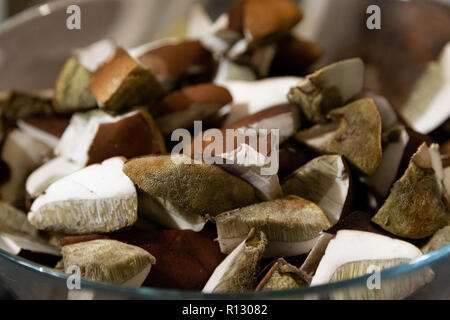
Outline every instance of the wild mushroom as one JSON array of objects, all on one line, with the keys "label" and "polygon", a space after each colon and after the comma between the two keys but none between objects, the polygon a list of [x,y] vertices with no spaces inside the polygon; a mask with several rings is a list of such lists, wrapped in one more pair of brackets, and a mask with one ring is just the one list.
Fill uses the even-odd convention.
[{"label": "wild mushroom", "polygon": [[41,230],[59,231],[69,234],[84,234],[97,232],[106,233],[118,230],[133,225],[137,219],[137,197],[136,190],[132,182],[122,171],[124,159],[117,157],[106,160],[100,164],[95,164],[75,172],[58,180],[49,186],[44,193],[34,201],[28,214],[28,219],[32,225]]}]

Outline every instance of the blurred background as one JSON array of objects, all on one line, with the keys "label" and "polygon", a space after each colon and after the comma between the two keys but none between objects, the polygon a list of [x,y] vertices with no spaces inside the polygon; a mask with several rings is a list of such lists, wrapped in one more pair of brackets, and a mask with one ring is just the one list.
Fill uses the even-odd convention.
[{"label": "blurred background", "polygon": [[[0,0],[0,44],[0,90],[23,89],[44,89],[52,87],[59,70],[74,48],[84,47],[105,37],[113,38],[118,44],[129,48],[153,40],[171,36],[183,36],[188,13],[194,3],[201,3],[213,20],[228,9],[233,1],[225,0],[56,0],[47,2],[40,0]],[[450,40],[450,0],[299,0],[299,4],[304,12],[304,17],[294,32],[302,37],[319,43],[325,50],[325,55],[314,68],[345,58],[359,56],[364,59],[368,69],[367,87],[386,96],[396,108],[403,104],[413,85],[429,61],[436,59],[443,46]],[[65,22],[67,18],[66,7],[76,3],[81,7],[82,30],[67,30]],[[367,6],[377,4],[381,9],[381,30],[368,30],[366,26]]]}]

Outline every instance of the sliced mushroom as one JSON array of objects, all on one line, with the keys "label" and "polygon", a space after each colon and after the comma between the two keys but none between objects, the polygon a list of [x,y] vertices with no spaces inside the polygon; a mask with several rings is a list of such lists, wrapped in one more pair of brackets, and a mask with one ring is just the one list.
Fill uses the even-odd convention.
[{"label": "sliced mushroom", "polygon": [[299,196],[315,203],[324,211],[333,226],[340,218],[346,207],[350,207],[351,187],[350,170],[341,156],[330,155],[328,156],[322,156],[314,159],[309,162],[295,171],[283,181],[282,186],[284,194],[291,194]]},{"label": "sliced mushroom", "polygon": [[177,229],[188,229],[200,232],[208,218],[212,218],[222,212],[257,202],[254,189],[247,183],[216,166],[203,163],[196,163],[188,157],[183,155],[163,155],[161,156],[149,156],[133,159],[127,162],[124,167],[125,174],[139,187],[140,193],[139,205],[141,214],[167,227]]},{"label": "sliced mushroom", "polygon": [[24,92],[18,91],[0,92],[0,110],[3,118],[10,124],[15,124],[16,120],[26,117],[40,115],[49,115],[53,114],[52,98],[53,90],[36,90],[38,91]]},{"label": "sliced mushroom", "polygon": [[72,57],[67,60],[60,73],[56,82],[54,101],[55,110],[59,112],[67,112],[88,109],[97,106],[97,102],[95,97],[89,88],[91,77],[91,73],[87,68],[82,65],[77,57]]},{"label": "sliced mushroom", "polygon": [[312,278],[307,274],[294,266],[286,262],[283,258],[279,258],[274,262],[272,266],[258,285],[255,290],[258,291],[285,290],[298,288],[302,286],[308,286]]},{"label": "sliced mushroom", "polygon": [[[311,276],[314,275],[330,241],[334,238],[334,235],[326,232],[321,232],[316,242],[309,253],[307,257],[300,267],[300,270]],[[312,279],[310,279],[310,283]]]},{"label": "sliced mushroom", "polygon": [[28,175],[35,169],[41,165],[52,156],[52,149],[45,144],[24,133],[17,129],[13,129],[7,136],[1,152],[1,158],[5,163],[8,168],[9,175],[9,179],[0,186],[0,198],[5,201],[18,207],[23,207],[25,203],[25,185]]},{"label": "sliced mushroom", "polygon": [[216,74],[212,82],[220,85],[227,82],[232,80],[249,81],[256,81],[256,75],[254,71],[248,66],[243,65],[232,61],[228,58],[222,58],[219,62]]},{"label": "sliced mushroom", "polygon": [[157,123],[163,134],[170,135],[176,128],[192,128],[194,120],[206,120],[216,115],[221,108],[232,101],[232,97],[227,89],[208,83],[197,85],[189,86],[174,92],[163,99],[158,105],[153,113]]},{"label": "sliced mushroom", "polygon": [[76,49],[75,53],[79,61],[85,68],[91,72],[93,72],[97,70],[99,66],[103,64],[107,60],[109,56],[113,54],[117,47],[114,41],[110,39],[102,39],[86,47]]},{"label": "sliced mushroom", "polygon": [[185,154],[190,156],[197,160],[203,161],[220,166],[228,172],[244,180],[253,186],[259,199],[266,200],[276,199],[282,196],[282,191],[277,174],[278,167],[277,136],[270,134],[260,134],[254,129],[248,129],[240,128],[236,130],[232,129],[210,129],[198,134],[192,143],[189,149],[184,150]]},{"label": "sliced mushroom", "polygon": [[268,241],[264,233],[255,231],[255,229],[251,229],[247,236],[225,259],[214,271],[202,291],[206,293],[237,292],[242,292],[254,290],[257,284],[257,277],[259,270],[259,264],[268,243]]},{"label": "sliced mushroom", "polygon": [[309,75],[298,83],[296,86],[289,91],[289,101],[299,105],[308,120],[315,123],[325,123],[327,119],[327,114],[334,109],[342,106],[353,97],[360,93],[363,87],[364,75],[364,65],[361,59],[354,58],[337,62],[327,66]]},{"label": "sliced mushroom", "polygon": [[123,156],[128,158],[141,155],[165,152],[165,145],[161,134],[154,121],[147,111],[143,108],[118,116],[113,116],[97,109],[86,113],[80,113],[74,114],[58,145],[55,150],[56,155],[66,158],[81,166],[97,163],[114,156]]},{"label": "sliced mushroom", "polygon": [[295,2],[287,0],[238,0],[230,9],[228,13],[229,17],[229,29],[242,33],[245,37],[250,46],[255,46],[261,43],[273,40],[288,33],[302,18],[303,14],[298,6]]},{"label": "sliced mushroom", "polygon": [[398,236],[407,238],[418,239],[430,236],[439,229],[450,223],[450,194],[444,183],[444,172],[439,152],[439,145],[433,144],[429,147],[423,143],[412,157],[408,168],[403,175],[394,185],[389,196],[384,204],[373,218],[372,221],[377,224],[385,230]]},{"label": "sliced mushroom", "polygon": [[41,116],[37,117],[29,117],[17,120],[17,124],[18,128],[23,132],[35,138],[48,145],[49,147],[54,148],[57,146],[58,142],[64,131],[69,124],[70,119],[68,117],[50,116],[44,117]]},{"label": "sliced mushroom", "polygon": [[101,108],[117,112],[127,108],[143,105],[151,105],[163,96],[165,92],[150,70],[142,66],[122,48],[117,48],[115,52],[94,72],[92,73],[89,87],[97,100]]},{"label": "sliced mushroom", "polygon": [[233,129],[246,128],[259,130],[260,129],[272,130],[273,129],[279,129],[279,134],[280,144],[292,136],[297,132],[300,126],[300,117],[299,112],[296,106],[289,104],[281,104],[263,110],[254,114],[252,114],[237,121],[229,124],[224,127],[227,129]]},{"label": "sliced mushroom", "polygon": [[[375,271],[385,269],[414,259],[422,255],[422,252],[415,246],[407,242],[376,234],[362,231],[341,230],[337,234],[335,238],[330,241],[323,257],[312,280],[311,285],[318,285],[326,283],[349,279],[365,275]],[[380,290],[370,290],[367,288],[356,288],[335,293],[330,296],[334,299],[401,299],[409,295],[432,279],[434,273],[428,269],[404,277],[400,277],[394,280],[382,281]]]},{"label": "sliced mushroom", "polygon": [[383,146],[384,144],[381,163],[372,176],[363,178],[363,181],[373,188],[380,196],[385,197],[388,193],[398,174],[398,173],[402,159],[406,156],[405,151],[407,146],[410,141],[410,137],[405,127],[401,125],[396,125],[383,134]]},{"label": "sliced mushroom", "polygon": [[143,285],[156,288],[184,290],[201,290],[204,286],[216,267],[224,260],[225,256],[220,251],[218,244],[214,239],[218,236],[215,230],[206,228],[200,232],[194,232],[190,230],[185,230],[155,229],[150,232],[146,231],[136,231],[134,226],[131,231],[114,233],[106,235],[98,235],[70,236],[66,237],[61,240],[61,246],[98,239],[113,239],[140,247],[149,252],[156,258],[157,264],[152,267],[152,276],[147,278]]},{"label": "sliced mushroom", "polygon": [[67,274],[73,272],[73,267],[78,267],[81,272],[81,276],[90,280],[120,284],[133,287],[140,287],[147,277],[151,269],[152,265],[156,263],[156,259],[149,253],[141,248],[120,242],[115,240],[103,239],[89,241],[68,245],[62,247],[64,270]]},{"label": "sliced mushroom", "polygon": [[[138,55],[137,59],[145,66],[150,69],[155,76],[163,85],[166,89],[171,90],[177,87],[184,82],[191,84],[206,82],[210,80],[213,74],[215,67],[215,62],[210,51],[205,48],[199,40],[172,40],[170,41],[161,41],[149,44],[146,51]],[[184,58],[180,59],[181,55]]]},{"label": "sliced mushroom", "polygon": [[361,231],[349,230],[342,230],[337,233],[335,238],[330,241],[326,249],[325,254],[321,260],[310,285],[317,285],[327,283],[331,281],[334,273],[340,267],[351,262],[378,260],[382,260],[403,259],[407,261],[418,257],[423,254],[418,248],[408,242],[373,233]]},{"label": "sliced mushroom", "polygon": [[360,99],[345,106],[331,111],[327,117],[332,121],[329,123],[316,125],[308,129],[299,132],[295,137],[301,142],[321,153],[333,153],[345,156],[348,161],[366,175],[371,176],[380,165],[382,156],[381,135],[381,121],[380,116],[372,100],[370,99]]},{"label": "sliced mushroom", "polygon": [[69,234],[84,234],[98,232],[105,233],[115,231],[133,225],[137,219],[137,195],[133,183],[122,171],[124,159],[117,157],[106,160],[100,164],[95,164],[82,169],[56,181],[47,188],[45,192],[34,201],[28,214],[28,221],[40,230],[60,231]]},{"label": "sliced mushroom", "polygon": [[28,196],[33,200],[39,196],[54,182],[82,168],[82,166],[76,164],[71,161],[61,157],[57,157],[47,162],[32,172],[27,178],[25,188]]},{"label": "sliced mushroom", "polygon": [[448,102],[450,98],[450,42],[444,48],[438,61],[431,62],[417,83],[404,107],[401,110],[401,114],[413,129],[423,134],[427,134],[437,128],[447,120],[450,116],[450,110]]},{"label": "sliced mushroom", "polygon": [[314,244],[321,231],[328,229],[331,225],[327,217],[321,209],[316,205],[309,201],[293,195],[282,198],[260,203],[226,212],[219,214],[216,218],[216,224],[218,232],[218,239],[222,253],[229,253],[237,247],[246,236],[251,228],[255,228],[264,232],[268,238],[269,242],[264,255],[266,257],[281,257],[294,256],[308,252]]},{"label": "sliced mushroom", "polygon": [[59,256],[60,253],[58,248],[50,244],[38,236],[38,230],[27,221],[27,217],[25,213],[4,202],[0,201],[0,248],[12,254],[17,255],[23,250],[28,250],[33,252],[44,253]]},{"label": "sliced mushroom", "polygon": [[91,79],[92,72],[96,71],[100,65],[104,63],[109,56],[114,53],[116,46],[112,40],[104,39],[90,45],[88,47],[76,49],[74,55],[67,60],[60,73],[56,82],[54,98],[53,98],[55,110],[61,113],[66,113],[88,109],[97,106],[97,100],[89,88]]},{"label": "sliced mushroom", "polygon": [[224,82],[222,85],[228,89],[233,98],[233,102],[225,125],[231,124],[247,116],[276,105],[289,103],[286,94],[290,88],[296,85],[301,78],[295,77],[275,77],[256,81],[239,81],[237,80]]}]

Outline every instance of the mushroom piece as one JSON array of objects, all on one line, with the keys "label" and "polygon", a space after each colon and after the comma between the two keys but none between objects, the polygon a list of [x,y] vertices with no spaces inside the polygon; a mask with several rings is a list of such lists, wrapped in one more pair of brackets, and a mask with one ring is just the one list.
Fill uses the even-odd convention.
[{"label": "mushroom piece", "polygon": [[264,233],[251,229],[247,236],[225,259],[214,271],[202,291],[203,293],[243,292],[255,289],[257,284],[257,276],[259,272],[259,264],[268,243],[268,241]]},{"label": "mushroom piece", "polygon": [[350,170],[342,157],[335,155],[326,155],[314,159],[304,165],[283,180],[282,187],[284,194],[293,194],[316,203],[326,214],[331,224],[334,225],[340,218],[343,213],[350,207],[351,191],[351,187]]},{"label": "mushroom piece", "polygon": [[382,138],[384,147],[383,148],[381,163],[372,176],[368,177],[363,177],[362,180],[376,191],[378,195],[385,197],[387,195],[398,174],[398,173],[402,159],[406,156],[405,151],[407,146],[410,141],[410,137],[405,127],[401,125],[397,125],[384,133]]},{"label": "mushroom piece", "polygon": [[24,133],[17,129],[10,131],[5,140],[1,153],[1,160],[5,162],[9,172],[9,179],[0,186],[0,198],[5,201],[17,207],[23,207],[25,203],[25,185],[28,175],[35,169],[41,165],[52,156],[52,149],[45,144]]},{"label": "mushroom piece", "polygon": [[117,157],[106,160],[100,164],[94,164],[71,174],[58,180],[49,186],[44,193],[34,201],[28,214],[28,219],[32,225],[41,230],[59,231],[69,234],[84,234],[97,232],[104,233],[115,231],[133,225],[137,219],[137,196],[135,188],[132,182],[122,171],[124,159]]},{"label": "mushroom piece", "polygon": [[231,124],[247,116],[276,105],[289,103],[286,94],[290,88],[296,85],[301,79],[297,77],[275,77],[266,79],[254,81],[244,81],[234,80],[222,82],[222,85],[229,90],[233,98],[233,102],[230,106],[230,111],[227,119],[225,125]]},{"label": "mushroom piece", "polygon": [[232,129],[210,129],[200,133],[196,136],[189,149],[184,149],[185,154],[190,156],[195,160],[217,165],[221,167],[230,173],[244,180],[254,187],[258,198],[262,200],[271,200],[282,196],[282,191],[277,174],[278,168],[277,135],[271,133],[261,134],[254,129],[248,129],[240,128],[236,130]]},{"label": "mushroom piece", "polygon": [[439,229],[450,223],[450,194],[444,182],[444,172],[439,152],[439,146],[433,143],[429,148],[424,142],[412,157],[408,168],[400,179],[394,184],[390,194],[383,205],[371,220],[387,231],[401,237],[416,239],[424,238],[431,235]]},{"label": "mushroom piece", "polygon": [[210,51],[205,48],[199,40],[191,39],[186,40],[170,39],[166,39],[161,41],[153,42],[136,49],[132,53],[143,65],[151,70],[151,71],[167,90],[172,90],[178,87],[185,82],[189,84],[208,82],[211,78],[214,72],[216,64]]},{"label": "mushroom piece", "polygon": [[147,277],[151,269],[152,265],[156,263],[156,259],[149,253],[143,249],[114,240],[104,239],[98,239],[64,246],[62,250],[64,270],[67,274],[73,272],[73,267],[78,267],[81,272],[81,276],[89,280],[114,283],[132,287],[140,287]]},{"label": "mushroom piece", "polygon": [[401,109],[401,113],[406,122],[415,130],[426,135],[437,128],[447,120],[450,116],[450,110],[448,102],[450,98],[450,42],[444,48],[438,61],[431,62],[417,83],[404,107]]},{"label": "mushroom piece", "polygon": [[230,9],[228,13],[229,17],[229,29],[239,32],[245,36],[245,40],[249,43],[249,47],[253,47],[262,43],[279,38],[288,33],[302,18],[303,14],[299,7],[295,2],[287,0],[238,0]]},{"label": "mushroom piece", "polygon": [[32,200],[36,199],[39,196],[53,183],[58,180],[82,168],[82,166],[76,164],[71,161],[61,157],[57,157],[47,162],[32,172],[27,178],[25,187],[28,197]]},{"label": "mushroom piece", "polygon": [[13,125],[19,119],[26,117],[40,115],[49,115],[53,114],[52,100],[53,90],[49,89],[50,90],[39,90],[27,92],[16,91],[0,92],[0,112],[3,118],[7,123],[9,125]]},{"label": "mushroom piece", "polygon": [[421,249],[424,254],[437,250],[446,246],[450,244],[450,225],[448,225],[437,231],[435,233],[427,243]]},{"label": "mushroom piece", "polygon": [[[316,242],[309,253],[308,253],[307,257],[302,264],[299,269],[310,276],[314,275],[321,260],[325,253],[327,247],[329,243],[335,236],[331,234],[326,232],[321,232]],[[309,284],[311,283],[312,277],[309,282]]]},{"label": "mushroom piece", "polygon": [[141,105],[151,105],[163,96],[166,93],[160,84],[153,75],[152,71],[141,65],[122,48],[117,48],[115,52],[94,72],[91,75],[89,87],[102,109],[118,112],[124,109]]},{"label": "mushroom piece", "polygon": [[90,45],[88,47],[76,49],[74,56],[68,59],[62,69],[58,77],[55,88],[55,92],[53,100],[55,109],[58,112],[64,113],[88,109],[97,106],[97,102],[95,97],[89,88],[92,72],[96,71],[99,66],[113,53],[116,47],[114,42],[108,39],[104,39]]},{"label": "mushroom piece", "polygon": [[332,110],[343,105],[353,97],[360,93],[363,87],[364,77],[364,65],[361,59],[354,58],[337,62],[327,66],[307,76],[291,89],[288,94],[290,102],[299,105],[308,120],[315,123],[325,123],[327,119],[327,114]]},{"label": "mushroom piece", "polygon": [[[311,282],[311,285],[316,285],[359,277],[370,273],[395,266],[414,259],[422,255],[422,252],[415,246],[405,241],[394,239],[389,237],[368,232],[349,230],[342,230],[337,233],[336,237],[329,242],[324,255]],[[390,280],[382,283],[380,290],[370,290],[364,287],[338,292],[331,295],[332,299],[401,299],[411,294],[419,288],[432,280],[434,273],[429,269],[425,269],[405,277],[400,277],[394,280]]]},{"label": "mushroom piece", "polygon": [[229,124],[225,126],[225,129],[267,129],[265,130],[279,129],[279,134],[280,144],[295,134],[298,130],[300,126],[300,115],[297,107],[291,104],[280,104],[263,110],[259,112],[252,114],[237,121]]},{"label": "mushroom piece", "polygon": [[55,150],[56,155],[67,159],[81,166],[97,163],[114,156],[123,156],[128,158],[143,155],[155,153],[163,153],[166,151],[162,135],[152,118],[145,109],[141,108],[122,115],[114,116],[99,110],[94,110],[87,113],[78,113],[74,114],[58,145]]},{"label": "mushroom piece", "polygon": [[97,70],[99,66],[100,66],[113,54],[117,47],[116,43],[110,39],[102,39],[86,47],[82,48],[75,49],[75,53],[81,65],[91,72],[93,72]]},{"label": "mushroom piece", "polygon": [[316,125],[308,129],[298,132],[295,138],[320,153],[335,154],[339,154],[343,156],[353,165],[363,173],[369,176],[373,175],[375,171],[380,165],[382,157],[381,134],[381,119],[372,99],[360,99],[340,108],[332,110],[326,117],[332,121],[328,123]]},{"label": "mushroom piece", "polygon": [[0,201],[0,248],[12,254],[17,255],[23,250],[28,250],[33,252],[44,253],[59,256],[60,254],[59,249],[39,237],[38,230],[27,221],[27,218],[25,213],[2,201]]},{"label": "mushroom piece", "polygon": [[233,45],[243,37],[239,32],[229,29],[229,17],[227,13],[224,13],[217,18],[211,26],[210,28],[206,29],[204,34],[200,37],[200,41],[203,47],[207,48],[211,52],[212,52],[215,58],[223,58]]},{"label": "mushroom piece", "polygon": [[253,228],[264,232],[269,242],[263,257],[284,257],[300,255],[307,252],[312,248],[318,237],[321,231],[328,229],[331,225],[325,213],[314,203],[293,195],[290,195],[283,198],[264,202],[237,209],[219,214],[215,219],[218,233],[218,239],[222,253],[229,253],[235,249],[247,235],[250,229]]},{"label": "mushroom piece", "polygon": [[68,117],[52,116],[38,116],[34,117],[28,117],[17,120],[17,127],[23,132],[50,146],[48,147],[54,148],[57,146],[58,142],[64,131],[69,124],[70,120]]},{"label": "mushroom piece", "polygon": [[157,264],[152,267],[152,276],[147,278],[143,285],[156,288],[184,290],[201,290],[204,286],[216,267],[224,260],[225,256],[220,251],[218,244],[214,240],[217,236],[216,230],[210,228],[197,232],[186,230],[156,229],[151,231],[137,231],[135,226],[130,231],[113,233],[106,235],[99,235],[69,236],[61,239],[61,247],[70,244],[98,239],[112,239],[133,245],[142,248],[153,255],[157,259]]},{"label": "mushroom piece", "polygon": [[258,285],[255,290],[260,291],[285,290],[298,288],[302,286],[308,286],[311,280],[311,276],[310,276],[301,270],[290,264],[286,262],[283,258],[279,258],[274,262],[269,270],[265,275]]},{"label": "mushroom piece", "polygon": [[206,83],[187,87],[174,92],[167,96],[158,104],[153,113],[156,119],[156,123],[164,135],[170,135],[176,128],[188,128],[192,127],[195,120],[206,120],[216,115],[222,107],[232,102],[232,97],[227,89],[210,83]]},{"label": "mushroom piece", "polygon": [[97,106],[97,102],[95,97],[89,88],[91,77],[91,72],[81,64],[77,57],[71,57],[65,63],[57,79],[55,89],[54,102],[55,110],[60,113],[78,110],[88,109]]},{"label": "mushroom piece", "polygon": [[176,229],[189,229],[195,231],[202,230],[208,218],[213,219],[219,213],[257,202],[254,189],[246,182],[228,173],[219,167],[204,163],[196,163],[190,158],[184,155],[174,155],[149,156],[132,159],[125,164],[124,169],[125,174],[139,187],[139,210],[142,215],[166,227]]},{"label": "mushroom piece", "polygon": [[216,73],[212,82],[216,84],[220,85],[227,82],[232,80],[249,81],[255,81],[257,78],[255,72],[248,66],[243,65],[232,61],[228,58],[222,58],[219,62],[218,67]]}]

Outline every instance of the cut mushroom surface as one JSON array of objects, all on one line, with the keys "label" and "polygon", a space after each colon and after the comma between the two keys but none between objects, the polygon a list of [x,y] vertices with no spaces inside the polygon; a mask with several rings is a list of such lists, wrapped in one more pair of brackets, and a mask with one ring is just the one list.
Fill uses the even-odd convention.
[{"label": "cut mushroom surface", "polygon": [[202,291],[206,293],[210,293],[243,292],[256,289],[257,284],[257,277],[259,270],[259,264],[267,245],[268,241],[264,233],[255,231],[255,229],[251,229],[247,236],[225,259],[214,271]]},{"label": "cut mushroom surface", "polygon": [[310,285],[317,285],[327,283],[331,281],[334,273],[341,267],[352,262],[358,262],[379,260],[383,261],[395,259],[404,259],[405,262],[418,257],[423,254],[418,248],[408,242],[368,232],[349,230],[342,230],[337,233],[335,238],[330,241],[316,271]]},{"label": "cut mushroom surface", "polygon": [[284,198],[269,201],[256,204],[220,214],[215,219],[218,232],[218,239],[222,252],[229,253],[237,247],[247,235],[250,229],[253,228],[264,232],[269,242],[264,255],[266,257],[281,257],[294,256],[308,252],[314,244],[321,231],[330,227],[331,225],[327,217],[321,209],[316,205],[309,201],[296,196],[291,195]]},{"label": "cut mushroom surface", "polygon": [[360,99],[345,106],[331,111],[328,115],[331,122],[324,124],[319,124],[297,133],[296,139],[321,153],[336,154],[342,155],[353,165],[366,175],[372,175],[379,166],[382,158],[381,133],[381,121],[380,116],[372,100],[370,99]]},{"label": "cut mushroom surface", "polygon": [[28,176],[25,187],[27,194],[31,199],[35,199],[45,191],[51,184],[59,179],[64,177],[82,168],[82,166],[76,164],[69,160],[60,157],[56,157],[46,163],[35,170]]},{"label": "cut mushroom surface", "polygon": [[335,108],[343,106],[349,99],[360,93],[363,87],[364,73],[364,65],[361,59],[357,58],[343,60],[327,66],[307,76],[302,80],[293,88],[289,91],[289,98],[290,102],[299,105],[308,120],[315,123],[325,123],[327,114]]},{"label": "cut mushroom surface", "polygon": [[103,239],[89,241],[68,245],[62,248],[64,271],[68,273],[73,272],[73,267],[78,267],[81,272],[81,276],[87,279],[91,280],[121,284],[134,287],[140,287],[149,273],[152,265],[156,263],[156,259],[149,253],[141,248],[123,243],[115,240]]},{"label": "cut mushroom surface", "polygon": [[27,177],[32,171],[41,165],[52,156],[52,149],[47,145],[15,128],[7,136],[3,145],[1,153],[1,159],[7,165],[9,173],[9,177],[6,182],[0,185],[0,196],[2,200],[22,208],[25,203],[25,185]]},{"label": "cut mushroom surface", "polygon": [[98,232],[112,232],[133,225],[137,219],[137,194],[133,183],[122,171],[124,160],[118,157],[109,159],[100,164],[91,165],[56,181],[52,184],[34,201],[28,214],[28,221],[39,229],[64,232],[68,234],[82,234]]},{"label": "cut mushroom surface", "polygon": [[122,48],[117,48],[115,52],[91,75],[89,87],[101,107],[106,110],[117,111],[141,105],[150,105],[162,97],[165,92],[150,70],[142,66]]},{"label": "cut mushroom surface", "polygon": [[374,217],[372,221],[380,226],[387,231],[401,237],[416,239],[424,238],[431,235],[439,229],[450,223],[450,209],[449,200],[450,194],[444,183],[444,172],[439,152],[439,145],[433,144],[429,147],[423,143],[412,157],[408,168],[403,175],[394,185],[386,201]]},{"label": "cut mushroom surface", "polygon": [[131,157],[155,153],[165,153],[165,146],[162,136],[152,117],[148,114],[147,110],[141,109],[129,112],[119,116],[113,116],[105,112],[98,110],[94,110],[87,113],[78,113],[74,114],[58,145],[55,150],[56,155],[68,159],[81,166],[85,166],[91,164],[100,162],[111,157],[118,156]]},{"label": "cut mushroom surface", "polygon": [[338,221],[351,195],[350,181],[351,181],[349,169],[341,156],[331,155],[315,158],[292,173],[290,176],[286,177],[282,184],[284,194],[293,194],[309,200],[317,204],[326,214],[331,223],[334,224]]},{"label": "cut mushroom surface", "polygon": [[208,218],[212,218],[222,212],[257,202],[254,189],[246,182],[228,173],[217,166],[203,163],[195,163],[189,157],[182,155],[164,155],[160,156],[150,156],[133,159],[126,163],[124,169],[125,174],[137,185],[142,192],[142,212],[151,219],[170,228],[181,229],[189,229],[200,232]]},{"label": "cut mushroom surface", "polygon": [[262,110],[276,105],[288,103],[287,94],[290,88],[296,85],[301,78],[295,77],[276,77],[254,81],[240,81],[236,80],[224,81],[221,85],[229,90],[233,98],[233,102],[231,106],[230,112],[226,121],[226,125],[231,124],[251,114],[257,113]]}]

